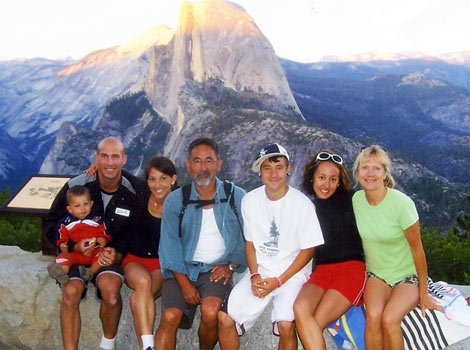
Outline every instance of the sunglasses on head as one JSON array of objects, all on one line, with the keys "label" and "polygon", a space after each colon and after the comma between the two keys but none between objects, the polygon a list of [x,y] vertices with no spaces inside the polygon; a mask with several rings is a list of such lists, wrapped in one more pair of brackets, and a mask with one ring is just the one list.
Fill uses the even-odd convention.
[{"label": "sunglasses on head", "polygon": [[330,159],[334,162],[341,165],[343,164],[343,160],[342,157],[336,154],[332,154],[327,152],[319,152],[317,156],[315,161],[326,161]]}]

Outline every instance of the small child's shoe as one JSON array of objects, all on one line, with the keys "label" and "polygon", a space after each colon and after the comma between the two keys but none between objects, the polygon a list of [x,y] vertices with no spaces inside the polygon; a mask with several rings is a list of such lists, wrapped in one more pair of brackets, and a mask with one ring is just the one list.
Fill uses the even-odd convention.
[{"label": "small child's shoe", "polygon": [[81,265],[77,268],[79,268],[79,273],[81,278],[86,282],[90,281],[92,279],[93,275],[93,274],[90,269],[85,267],[86,266]]},{"label": "small child's shoe", "polygon": [[48,272],[50,277],[54,278],[59,284],[63,285],[69,282],[69,277],[67,273],[63,271],[62,267],[58,264],[55,262],[51,262],[47,267]]}]

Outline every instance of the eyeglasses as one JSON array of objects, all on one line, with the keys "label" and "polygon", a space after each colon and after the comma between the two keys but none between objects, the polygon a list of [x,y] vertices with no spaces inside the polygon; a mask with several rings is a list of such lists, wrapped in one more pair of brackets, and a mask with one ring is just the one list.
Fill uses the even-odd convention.
[{"label": "eyeglasses", "polygon": [[204,160],[199,158],[195,158],[191,160],[191,164],[192,163],[195,165],[199,166],[203,164],[204,164],[207,166],[211,166],[215,164],[216,164],[217,160],[215,160],[211,158],[207,158]]},{"label": "eyeglasses", "polygon": [[332,154],[327,152],[319,152],[315,160],[316,161],[326,161],[330,159],[334,162],[341,165],[343,164],[343,160],[342,157],[336,154]]}]

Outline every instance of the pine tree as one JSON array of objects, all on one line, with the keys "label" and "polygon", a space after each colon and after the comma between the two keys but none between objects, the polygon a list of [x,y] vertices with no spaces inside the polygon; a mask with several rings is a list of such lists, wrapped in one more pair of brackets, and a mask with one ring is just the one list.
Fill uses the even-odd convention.
[{"label": "pine tree", "polygon": [[[468,214],[464,213],[464,214],[457,216],[456,220],[457,222],[456,226],[453,227],[454,232],[460,234],[461,238],[464,239],[470,239],[470,214]],[[470,196],[467,196],[467,202],[470,206]]]}]

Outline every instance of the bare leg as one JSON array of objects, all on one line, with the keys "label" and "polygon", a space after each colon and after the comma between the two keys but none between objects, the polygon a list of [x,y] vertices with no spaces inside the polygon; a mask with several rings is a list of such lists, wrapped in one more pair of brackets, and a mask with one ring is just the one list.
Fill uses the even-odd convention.
[{"label": "bare leg", "polygon": [[65,350],[77,350],[78,346],[81,324],[79,306],[82,294],[85,287],[82,281],[77,279],[73,279],[66,284],[62,286],[62,300],[60,310],[60,318],[62,337]]},{"label": "bare leg", "polygon": [[175,308],[168,308],[163,311],[158,329],[157,330],[155,340],[156,349],[163,350],[174,350],[176,343],[176,334],[180,323],[183,316],[182,310]]},{"label": "bare leg", "polygon": [[323,338],[322,330],[318,323],[314,317],[314,313],[325,292],[322,288],[316,285],[308,283],[303,286],[294,304],[295,321],[298,333],[303,346],[305,350],[319,349],[317,350],[325,349],[325,344]]},{"label": "bare leg", "polygon": [[324,295],[314,314],[315,319],[322,330],[322,331],[332,322],[336,320],[344,314],[352,305],[350,301],[342,294],[338,291],[333,289],[329,289]]},{"label": "bare leg", "polygon": [[162,291],[163,280],[161,270],[155,270],[151,272],[152,282],[152,294],[154,298],[154,300],[158,299],[161,295]]},{"label": "bare leg", "polygon": [[278,350],[297,350],[298,346],[297,342],[297,338],[295,329],[295,325],[293,321],[291,322],[286,321],[282,321],[277,323],[279,331],[280,336],[279,341],[279,345]]},{"label": "bare leg", "polygon": [[392,288],[378,278],[370,277],[367,281],[364,293],[364,300],[366,308],[366,319],[365,336],[366,350],[382,350],[384,347],[382,327],[382,319],[383,311],[392,291]]},{"label": "bare leg", "polygon": [[203,299],[201,305],[201,321],[198,334],[199,332],[200,350],[212,350],[215,346],[217,342],[218,338],[218,313],[220,309],[223,300],[217,297],[211,296]]},{"label": "bare leg", "polygon": [[[162,293],[163,279],[162,275],[161,270],[155,270],[151,272],[152,280],[152,294],[154,298],[154,300],[158,299],[160,297]],[[155,336],[154,342],[156,342],[156,333]]]},{"label": "bare leg", "polygon": [[236,330],[235,323],[231,317],[226,313],[222,311],[219,311],[218,316],[218,333],[219,343],[221,350],[238,350],[240,346],[238,334]]},{"label": "bare leg", "polygon": [[419,301],[419,290],[417,286],[405,283],[395,287],[387,303],[383,312],[382,322],[384,338],[384,348],[389,350],[404,349],[404,342],[401,327],[401,322],[404,316],[417,306]]},{"label": "bare leg", "polygon": [[104,337],[108,339],[112,339],[116,336],[122,308],[122,302],[120,294],[120,290],[122,283],[121,277],[111,273],[103,273],[98,276],[97,285],[101,292],[102,300],[100,310],[100,317],[102,324]]},{"label": "bare leg", "polygon": [[[130,288],[134,290],[130,297],[130,306],[132,311],[136,333],[139,344],[139,348],[142,349],[142,342],[141,335],[152,335],[155,318],[155,302],[154,295],[158,293],[161,288],[161,283],[162,283],[160,270],[158,270],[152,275],[139,263],[134,262],[127,265],[124,270],[126,278],[126,282]],[[154,276],[157,280],[159,277],[159,281],[154,281]]]}]

